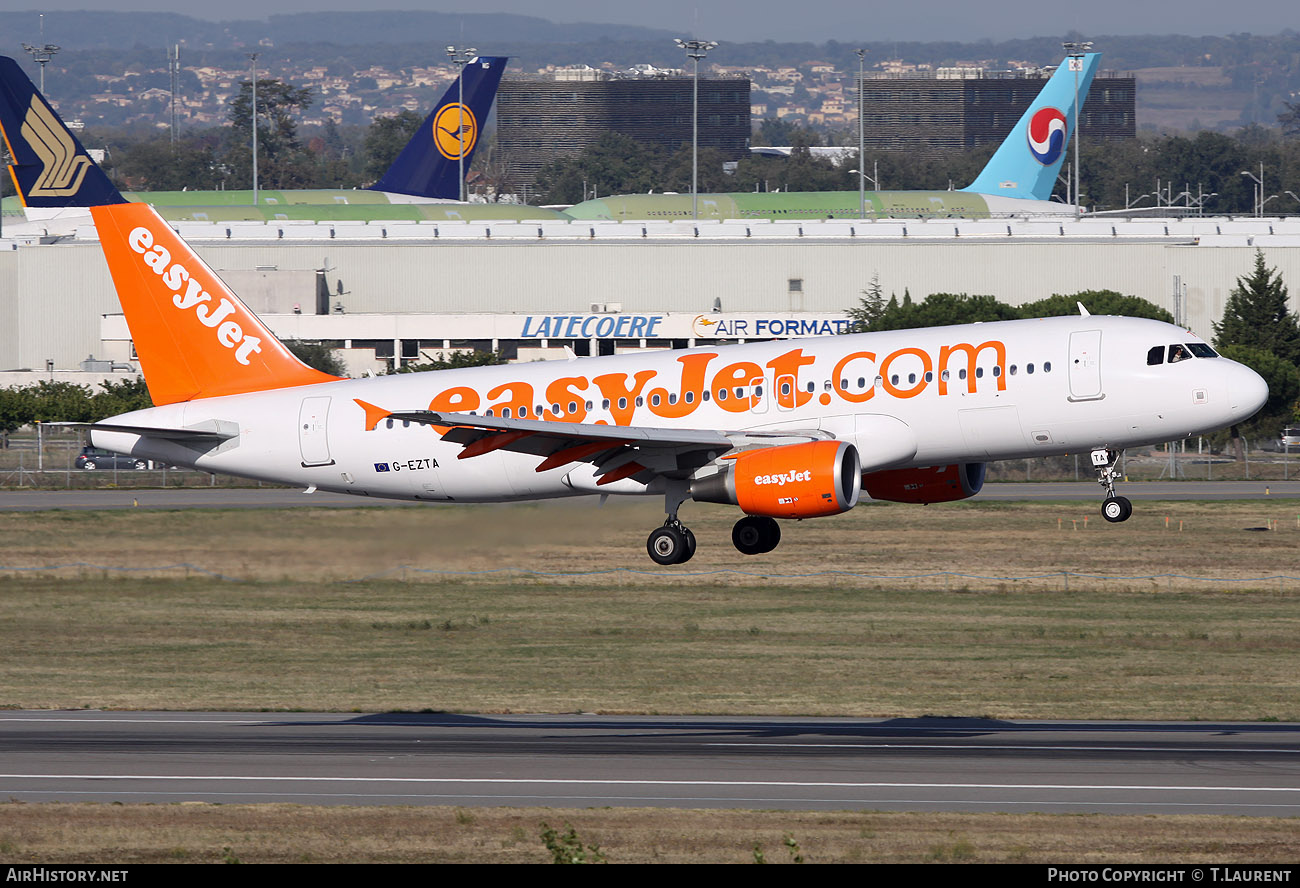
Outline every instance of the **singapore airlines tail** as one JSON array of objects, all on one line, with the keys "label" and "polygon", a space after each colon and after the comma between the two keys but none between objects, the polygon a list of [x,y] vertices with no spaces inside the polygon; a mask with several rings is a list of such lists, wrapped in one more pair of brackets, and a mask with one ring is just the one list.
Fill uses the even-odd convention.
[{"label": "singapore airlines tail", "polygon": [[43,98],[15,60],[0,55],[0,127],[12,161],[9,170],[18,193],[26,208],[52,208],[83,207],[121,203],[123,198],[52,108]]},{"label": "singapore airlines tail", "polygon": [[1067,145],[1077,119],[1076,95],[1081,103],[1087,93],[1100,59],[1100,53],[1088,53],[1079,58],[1066,58],[1034,100],[973,183],[961,190],[995,196],[1049,200],[1058,174],[1064,161]]},{"label": "singapore airlines tail", "polygon": [[183,401],[334,381],[336,377],[312,369],[297,359],[148,204],[122,203],[91,208],[95,223],[153,402],[159,406]]},{"label": "singapore airlines tail", "polygon": [[370,190],[422,197],[433,197],[458,200],[460,195],[460,169],[467,170],[485,123],[508,59],[504,57],[477,57],[465,65],[459,81],[453,82],[418,131],[382,178]]}]

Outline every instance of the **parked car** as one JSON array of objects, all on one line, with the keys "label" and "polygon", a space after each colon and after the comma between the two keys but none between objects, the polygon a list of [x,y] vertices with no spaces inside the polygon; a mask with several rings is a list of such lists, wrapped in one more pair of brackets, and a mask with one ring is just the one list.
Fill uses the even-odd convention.
[{"label": "parked car", "polygon": [[98,448],[88,446],[83,448],[74,461],[77,468],[89,471],[94,470],[103,470],[122,469],[143,470],[148,468],[148,461],[131,456],[119,454]]},{"label": "parked car", "polygon": [[1283,429],[1282,436],[1283,443],[1289,447],[1295,447],[1300,446],[1300,426],[1291,426]]}]

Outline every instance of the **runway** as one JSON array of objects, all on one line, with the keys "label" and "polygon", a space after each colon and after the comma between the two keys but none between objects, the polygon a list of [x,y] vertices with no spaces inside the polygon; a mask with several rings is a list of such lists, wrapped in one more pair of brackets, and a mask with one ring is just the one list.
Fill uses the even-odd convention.
[{"label": "runway", "polygon": [[628,806],[834,810],[1179,813],[1300,816],[1300,725],[1273,723],[1008,722],[976,719],[899,719],[887,720],[697,717],[522,716],[426,714],[315,714],[13,711],[0,713],[0,797],[21,801],[290,803],[329,805]]},{"label": "runway", "polygon": [[[276,488],[191,488],[50,491],[34,490],[0,490],[0,511],[95,510],[142,508],[147,509],[246,509],[255,508],[413,506],[430,505],[317,491],[309,494],[298,489]],[[1120,485],[1119,491],[1137,503],[1146,500],[1254,500],[1300,498],[1300,480],[1293,481],[1135,482]],[[1099,508],[1103,492],[1095,481],[1073,482],[987,483],[974,500],[1014,501],[1096,501]]]}]

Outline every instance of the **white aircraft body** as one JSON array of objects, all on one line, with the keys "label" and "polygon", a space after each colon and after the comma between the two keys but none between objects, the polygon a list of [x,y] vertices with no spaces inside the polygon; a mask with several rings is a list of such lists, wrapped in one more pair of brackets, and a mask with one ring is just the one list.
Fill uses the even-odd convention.
[{"label": "white aircraft body", "polygon": [[1102,512],[1112,522],[1127,519],[1132,506],[1113,490],[1117,450],[1204,433],[1247,419],[1264,404],[1268,388],[1259,376],[1178,327],[1150,320],[1087,315],[778,341],[341,380],[302,365],[147,204],[117,204],[92,211],[155,406],[91,425],[92,444],[138,457],[316,490],[431,502],[497,502],[589,494],[662,495],[668,519],[647,540],[648,553],[660,564],[683,563],[695,552],[695,537],[678,519],[678,507],[689,500],[734,503],[744,512],[732,535],[737,548],[752,555],[772,550],[780,539],[778,519],[811,518],[848,511],[861,497],[910,502],[954,501],[978,493],[987,461],[1088,452],[1108,494]]}]

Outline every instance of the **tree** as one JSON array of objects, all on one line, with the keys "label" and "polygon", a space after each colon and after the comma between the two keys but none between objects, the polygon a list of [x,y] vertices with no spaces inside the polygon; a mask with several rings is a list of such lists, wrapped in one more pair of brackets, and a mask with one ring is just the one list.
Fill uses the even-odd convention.
[{"label": "tree", "polygon": [[414,112],[404,109],[396,114],[375,118],[366,132],[364,147],[365,155],[365,166],[364,171],[367,181],[373,183],[383,176],[406,145],[412,139],[422,126],[424,118]]},{"label": "tree", "polygon": [[447,353],[440,353],[438,358],[422,363],[413,363],[404,365],[391,372],[396,373],[409,373],[503,364],[507,362],[503,352],[489,351],[456,351]]},{"label": "tree", "polygon": [[343,361],[332,347],[320,342],[312,342],[294,339],[284,341],[285,347],[301,361],[311,367],[322,372],[338,377],[347,377],[346,367]]},{"label": "tree", "polygon": [[862,331],[871,332],[1016,319],[1019,315],[1016,309],[999,301],[994,296],[941,293],[931,294],[918,304],[914,302],[906,292],[901,303],[893,296],[882,309],[868,305],[878,305],[879,294],[868,290],[858,309],[850,309],[848,314],[856,320],[865,322]]},{"label": "tree", "polygon": [[1264,349],[1235,345],[1224,345],[1219,352],[1225,357],[1246,365],[1263,377],[1268,386],[1269,396],[1263,407],[1252,419],[1240,425],[1240,430],[1250,437],[1275,437],[1281,428],[1297,419],[1297,401],[1300,397],[1300,370],[1293,364]]},{"label": "tree", "polygon": [[1285,136],[1300,136],[1300,104],[1293,103],[1284,101],[1283,103],[1287,110],[1277,116],[1278,122]]},{"label": "tree", "polygon": [[1288,309],[1288,291],[1277,271],[1266,266],[1263,251],[1256,250],[1254,270],[1250,275],[1238,278],[1237,285],[1229,295],[1221,322],[1214,324],[1214,344],[1222,348],[1233,345],[1244,346],[1269,352],[1293,365],[1300,366],[1300,320]]},{"label": "tree", "polygon": [[1174,322],[1173,316],[1166,310],[1145,299],[1138,297],[1125,295],[1113,290],[1089,290],[1067,295],[1057,294],[1041,300],[1022,304],[1018,309],[1021,317],[1031,318],[1078,315],[1080,302],[1090,314],[1148,318],[1170,323]]},{"label": "tree", "polygon": [[[309,108],[313,99],[312,89],[295,87],[276,79],[258,79],[257,84],[257,122],[259,186],[270,188],[305,188],[314,185],[313,160],[303,148],[298,138],[295,114]],[[231,140],[225,161],[232,169],[235,182],[248,181],[251,185],[252,95],[252,81],[242,81],[239,95],[231,100],[228,115],[231,125]]]},{"label": "tree", "polygon": [[875,272],[867,289],[863,290],[861,299],[858,307],[850,308],[847,312],[852,321],[852,332],[862,332],[872,329],[872,325],[882,316],[887,306],[879,279],[879,274]]},{"label": "tree", "polygon": [[30,422],[32,417],[32,406],[30,396],[26,388],[0,388],[0,448],[8,448],[8,435]]},{"label": "tree", "polygon": [[165,136],[136,143],[118,153],[118,160],[114,167],[114,178],[131,190],[150,191],[185,190],[215,190],[221,188],[228,172],[218,156],[218,140],[213,137],[199,137],[191,136],[180,140],[174,147]]},{"label": "tree", "polygon": [[559,160],[545,166],[537,175],[537,187],[542,193],[540,203],[578,203],[594,194],[601,195],[646,193],[654,189],[663,189],[668,155],[661,148],[612,131],[603,135],[594,143],[575,156]]},{"label": "tree", "polygon": [[98,420],[132,411],[146,409],[154,406],[143,376],[137,376],[119,381],[105,381],[101,383],[101,391],[90,396],[92,413]]}]

